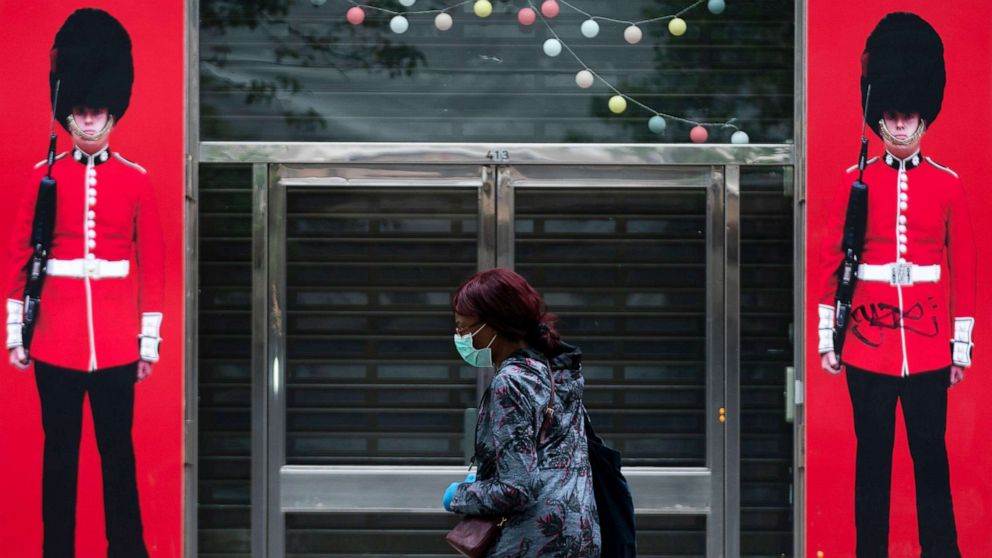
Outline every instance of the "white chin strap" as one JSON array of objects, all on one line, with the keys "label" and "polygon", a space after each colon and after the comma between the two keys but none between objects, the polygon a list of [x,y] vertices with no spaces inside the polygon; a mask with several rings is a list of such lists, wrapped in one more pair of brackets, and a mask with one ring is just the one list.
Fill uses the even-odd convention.
[{"label": "white chin strap", "polygon": [[913,144],[920,139],[925,131],[926,127],[925,121],[921,118],[916,130],[911,136],[905,139],[900,139],[891,134],[891,132],[886,127],[884,119],[880,117],[879,122],[879,128],[880,134],[884,140],[898,146],[905,146]]},{"label": "white chin strap", "polygon": [[71,134],[86,141],[101,141],[110,132],[114,125],[114,119],[112,115],[108,115],[107,121],[102,129],[92,134],[87,133],[80,129],[75,122],[72,113],[66,118],[67,126]]}]

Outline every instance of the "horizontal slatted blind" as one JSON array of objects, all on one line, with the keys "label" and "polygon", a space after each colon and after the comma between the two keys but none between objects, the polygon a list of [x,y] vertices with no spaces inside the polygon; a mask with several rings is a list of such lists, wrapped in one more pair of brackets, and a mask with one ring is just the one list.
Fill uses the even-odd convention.
[{"label": "horizontal slatted blind", "polygon": [[[330,0],[318,7],[309,0],[204,0],[200,2],[200,69],[201,135],[204,140],[272,141],[511,142],[688,142],[689,125],[674,120],[660,137],[649,131],[645,122],[653,114],[632,106],[621,116],[612,115],[606,107],[611,91],[601,83],[586,91],[575,86],[574,74],[583,67],[566,53],[553,59],[543,54],[542,43],[551,36],[541,22],[527,28],[518,24],[514,15],[523,2],[494,2],[494,14],[484,20],[473,15],[471,2],[452,11],[456,25],[444,34],[435,29],[431,15],[410,16],[410,30],[399,36],[389,31],[389,16],[369,9],[364,25],[352,26],[343,18],[350,1]],[[670,35],[664,22],[643,25],[644,40],[633,46],[622,40],[623,25],[605,22],[597,39],[585,39],[578,30],[585,17],[565,7],[550,24],[585,63],[623,91],[661,112],[696,120],[722,123],[735,117],[754,143],[790,143],[793,134],[794,2],[787,0],[729,1],[723,15],[710,14],[703,3],[685,13],[689,29],[681,38]],[[692,4],[687,0],[571,0],[578,7],[598,15],[633,21],[671,14]],[[732,130],[713,127],[710,141],[728,142]],[[453,3],[423,2],[411,9],[436,9]],[[374,5],[402,11],[396,2],[381,2]]]},{"label": "horizontal slatted blind", "polygon": [[753,168],[741,171],[741,360],[741,550],[743,556],[775,558],[792,554],[793,533],[792,482],[793,440],[792,425],[784,421],[785,368],[793,364],[791,331],[793,318],[793,197],[786,193],[782,168],[761,169]]},{"label": "horizontal slatted blind", "polygon": [[[463,409],[475,406],[477,371],[459,360],[452,344],[453,322],[449,297],[460,282],[476,271],[478,246],[478,188],[416,187],[415,181],[403,187],[353,188],[287,188],[286,244],[287,276],[287,463],[292,464],[358,464],[447,465],[463,463]],[[479,168],[464,168],[465,175],[451,180],[464,180],[472,174],[481,182]]]},{"label": "horizontal slatted blind", "polygon": [[[449,558],[455,554],[443,537],[458,519],[454,514],[364,514],[286,514],[286,558],[305,558],[359,556],[370,558],[404,556],[415,556],[419,558]],[[642,558],[701,558],[705,556],[706,539],[705,535],[706,521],[704,516],[651,516],[638,518],[638,555]]]},{"label": "horizontal slatted blind", "polygon": [[705,338],[706,306],[706,221],[707,193],[705,188],[618,188],[516,188],[516,268],[543,293],[550,309],[561,317],[560,329],[566,341],[576,344],[584,351],[585,401],[599,433],[623,453],[625,465],[678,466],[705,466],[706,351]]},{"label": "horizontal slatted blind", "polygon": [[223,558],[250,555],[251,409],[251,332],[252,168],[245,165],[223,166],[201,164],[199,172],[199,258],[198,357],[198,528],[199,556]]},{"label": "horizontal slatted blind", "polygon": [[[288,346],[290,350],[288,434],[290,463],[460,464],[461,409],[474,403],[476,370],[459,365],[450,344],[449,292],[475,269],[478,240],[478,200],[475,188],[402,187],[382,188],[290,188],[287,193]],[[702,429],[694,417],[702,414],[705,353],[695,340],[702,337],[705,296],[705,191],[687,186],[660,189],[626,188],[602,174],[603,188],[519,188],[516,192],[516,266],[543,292],[552,308],[563,316],[562,330],[587,352],[588,402],[599,430],[624,451],[627,464],[701,465]],[[247,556],[250,528],[251,167],[202,165],[200,173],[200,448],[199,541],[202,556]],[[782,420],[783,369],[792,362],[790,333],[792,288],[792,198],[784,194],[783,169],[743,169],[741,192],[742,556],[769,557],[791,554],[791,427]],[[447,555],[441,537],[453,518],[444,514],[406,517],[362,514],[351,516],[288,515],[288,555]],[[644,556],[702,556],[705,549],[705,517],[641,517],[639,525]]]}]

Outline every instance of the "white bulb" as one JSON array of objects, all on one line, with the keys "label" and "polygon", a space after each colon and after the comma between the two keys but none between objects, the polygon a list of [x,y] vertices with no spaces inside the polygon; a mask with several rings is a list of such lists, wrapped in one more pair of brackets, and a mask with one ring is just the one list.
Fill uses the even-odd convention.
[{"label": "white bulb", "polygon": [[581,88],[586,89],[590,87],[594,84],[594,75],[588,70],[582,70],[577,73],[575,78],[577,86]]},{"label": "white bulb", "polygon": [[600,28],[599,24],[593,19],[588,19],[582,23],[581,28],[581,33],[587,38],[594,38],[599,34]]},{"label": "white bulb", "polygon": [[630,44],[635,44],[639,43],[642,39],[643,35],[642,31],[635,25],[631,25],[625,29],[624,34],[624,39]]},{"label": "white bulb", "polygon": [[436,16],[435,21],[435,25],[438,30],[442,31],[446,31],[450,29],[453,25],[453,18],[447,13],[441,13]]},{"label": "white bulb", "polygon": [[398,34],[402,34],[406,32],[409,27],[409,23],[407,19],[403,16],[398,15],[393,17],[390,21],[390,28],[394,33]]},{"label": "white bulb", "polygon": [[416,1],[417,0],[399,0],[399,2],[402,6],[406,7],[410,7],[414,5]]},{"label": "white bulb", "polygon": [[543,49],[545,54],[550,57],[555,57],[560,54],[562,50],[562,46],[560,42],[556,39],[551,38],[545,41],[543,45]]},{"label": "white bulb", "polygon": [[732,144],[749,144],[749,137],[747,133],[741,130],[737,130],[732,134],[731,139]]}]

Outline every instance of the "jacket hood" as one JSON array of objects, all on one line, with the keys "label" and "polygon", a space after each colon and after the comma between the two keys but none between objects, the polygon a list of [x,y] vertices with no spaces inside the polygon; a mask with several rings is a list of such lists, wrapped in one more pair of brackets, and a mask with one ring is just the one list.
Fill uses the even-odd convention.
[{"label": "jacket hood", "polygon": [[581,401],[584,389],[584,382],[581,363],[582,355],[581,351],[578,347],[562,342],[555,353],[549,356],[536,349],[530,348],[519,350],[510,355],[507,360],[523,366],[538,374],[543,375],[547,374],[546,364],[549,362],[554,373],[555,387],[555,392],[567,405],[573,398]]},{"label": "jacket hood", "polygon": [[563,380],[574,380],[581,379],[581,368],[582,352],[578,347],[565,343],[560,343],[558,350],[559,352],[549,358],[552,368],[556,374],[556,381]]}]

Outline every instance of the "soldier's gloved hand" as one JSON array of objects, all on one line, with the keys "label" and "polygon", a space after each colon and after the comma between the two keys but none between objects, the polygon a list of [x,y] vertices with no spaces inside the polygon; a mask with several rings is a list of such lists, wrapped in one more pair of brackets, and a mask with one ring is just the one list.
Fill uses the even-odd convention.
[{"label": "soldier's gloved hand", "polygon": [[31,361],[27,353],[22,346],[17,346],[10,349],[9,354],[9,361],[12,366],[21,370],[25,370],[29,368]]},{"label": "soldier's gloved hand", "polygon": [[469,472],[463,482],[454,482],[449,485],[444,494],[442,499],[442,503],[446,511],[451,511],[450,505],[453,497],[458,487],[462,484],[475,482],[476,476],[475,472]]}]

